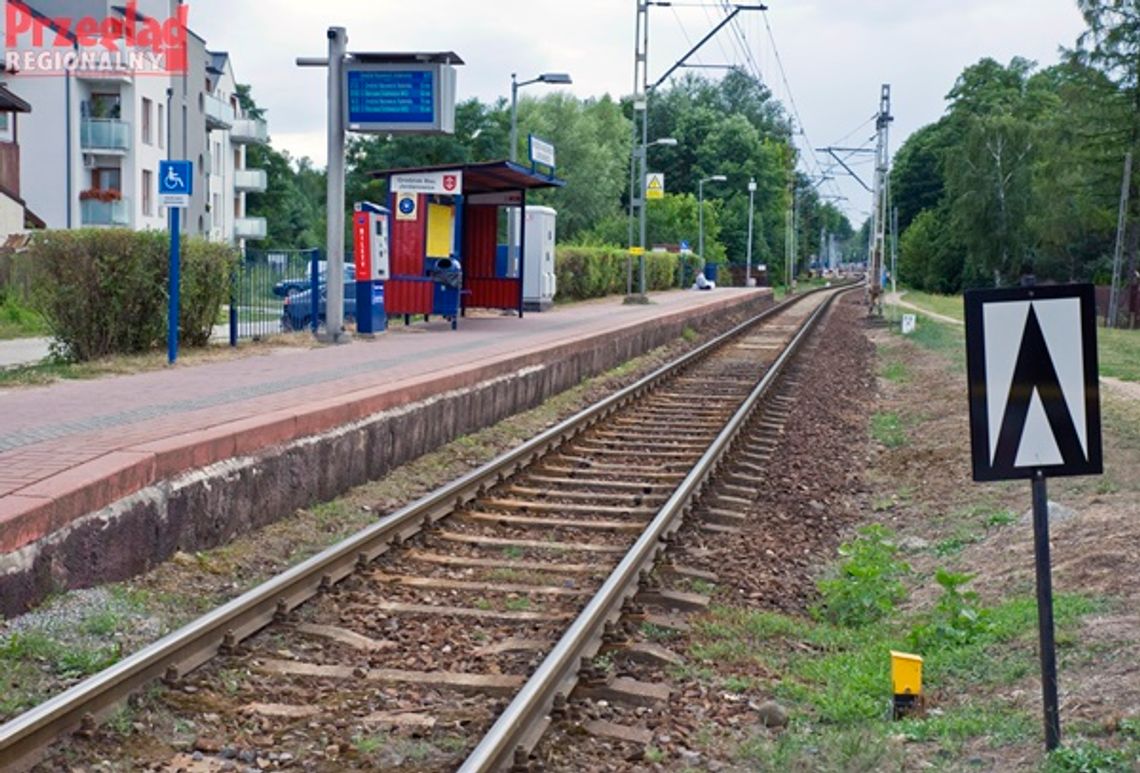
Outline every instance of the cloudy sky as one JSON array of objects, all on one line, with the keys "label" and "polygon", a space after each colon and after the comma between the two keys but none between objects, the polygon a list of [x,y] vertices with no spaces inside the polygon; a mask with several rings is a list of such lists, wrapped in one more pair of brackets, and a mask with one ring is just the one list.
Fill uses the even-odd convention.
[{"label": "cloudy sky", "polygon": [[[455,50],[467,63],[459,71],[459,98],[475,96],[488,102],[508,94],[511,72],[525,79],[543,71],[570,71],[576,95],[625,94],[632,90],[635,0],[322,0],[279,0],[267,1],[190,0],[190,24],[214,49],[231,51],[238,81],[251,83],[258,103],[266,107],[274,145],[324,165],[325,71],[296,68],[294,57],[326,53],[325,29],[333,24],[347,28],[350,51]],[[776,95],[788,105],[789,92],[780,73],[781,62],[806,135],[799,145],[861,144],[874,133],[865,123],[876,111],[880,84],[891,83],[893,99],[892,151],[913,131],[942,115],[945,95],[964,66],[988,55],[1005,62],[1017,54],[1047,65],[1058,61],[1058,46],[1072,46],[1083,25],[1074,0],[768,0],[768,13],[741,13],[737,30],[727,29],[707,44],[693,61],[708,64],[753,64]],[[722,16],[716,0],[677,0],[674,6],[650,9],[650,78],[654,81]],[[870,209],[870,197],[851,179],[838,179],[821,190],[848,198],[839,202],[857,227]],[[870,161],[856,169],[870,182]],[[534,85],[525,92],[538,95],[545,86]]]}]

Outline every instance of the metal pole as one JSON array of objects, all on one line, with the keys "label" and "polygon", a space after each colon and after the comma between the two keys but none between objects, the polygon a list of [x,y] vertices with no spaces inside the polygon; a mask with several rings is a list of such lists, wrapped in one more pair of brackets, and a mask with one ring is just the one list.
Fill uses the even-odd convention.
[{"label": "metal pole", "polygon": [[746,253],[746,287],[752,287],[752,282],[751,271],[753,240],[754,200],[756,185],[754,178],[750,178],[748,186],[749,194],[749,208],[748,231]]},{"label": "metal pole", "polygon": [[[343,281],[344,249],[345,155],[345,133],[343,112],[342,73],[346,53],[347,37],[344,27],[330,27],[327,32],[328,42],[328,123],[327,198],[326,312],[326,341],[334,343],[348,340],[343,330],[344,314]],[[319,298],[312,300],[314,318],[319,317]]]},{"label": "metal pole", "polygon": [[[508,254],[507,270],[508,276],[519,276],[520,265],[517,234],[519,213],[516,208],[510,207],[507,212],[508,218],[508,231],[507,238]],[[511,73],[511,115],[509,159],[513,162],[517,162],[517,95],[518,91],[517,74]]]},{"label": "metal pole", "polygon": [[648,102],[646,98],[646,106],[642,113],[642,137],[640,151],[640,176],[642,188],[642,195],[640,203],[639,241],[642,251],[639,257],[639,291],[640,299],[646,299],[646,259],[644,251],[646,247],[647,210],[647,198],[646,181],[647,175],[648,119]]},{"label": "metal pole", "polygon": [[891,272],[892,294],[897,294],[897,264],[898,242],[898,209],[897,206],[892,209],[892,223]]},{"label": "metal pole", "polygon": [[1032,480],[1032,493],[1037,599],[1046,750],[1051,751],[1060,745],[1060,729],[1052,599],[1050,553],[1048,525],[1048,502],[1045,476],[1040,470]]},{"label": "metal pole", "polygon": [[169,208],[170,232],[170,246],[168,286],[169,297],[168,312],[168,364],[174,364],[177,358],[179,338],[180,298],[180,208],[176,206]]},{"label": "metal pole", "polygon": [[698,181],[699,205],[699,238],[698,251],[701,261],[701,271],[703,272],[705,264],[704,246],[703,211],[703,185],[704,179]]},{"label": "metal pole", "polygon": [[1112,278],[1106,327],[1115,328],[1119,321],[1119,307],[1120,279],[1123,257],[1124,237],[1126,222],[1132,164],[1132,154],[1130,150],[1126,153],[1119,208],[1117,235],[1114,252]]}]

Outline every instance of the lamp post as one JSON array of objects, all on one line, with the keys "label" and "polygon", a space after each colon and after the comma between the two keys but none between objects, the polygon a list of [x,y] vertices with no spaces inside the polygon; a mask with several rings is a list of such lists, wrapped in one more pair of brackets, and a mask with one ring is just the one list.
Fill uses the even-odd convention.
[{"label": "lamp post", "polygon": [[647,170],[647,151],[649,147],[658,146],[676,146],[679,142],[674,138],[669,137],[655,140],[651,142],[643,142],[637,150],[639,162],[641,185],[641,197],[639,211],[640,238],[639,243],[642,251],[639,257],[639,294],[635,296],[627,296],[626,302],[647,303],[648,299],[646,293],[646,268],[645,257],[646,235],[646,214],[647,192],[646,188]]},{"label": "lamp post", "polygon": [[[568,73],[548,72],[531,79],[519,82],[516,73],[511,73],[511,113],[509,158],[513,162],[517,162],[518,156],[517,141],[518,137],[517,124],[517,99],[518,89],[524,86],[536,83],[545,83],[553,85],[568,85],[572,83],[572,78]],[[508,212],[508,270],[517,274],[516,235],[516,219],[518,214],[515,207],[509,207]]]},{"label": "lamp post", "polygon": [[757,188],[754,178],[750,178],[748,185],[749,197],[748,243],[746,252],[747,256],[746,265],[746,287],[753,287],[753,282],[751,275],[751,262],[753,242],[754,195]]},{"label": "lamp post", "polygon": [[699,203],[699,235],[698,250],[701,260],[701,269],[703,272],[705,264],[703,214],[703,184],[706,182],[724,182],[728,179],[723,175],[713,175],[706,178],[700,179],[698,183]]}]

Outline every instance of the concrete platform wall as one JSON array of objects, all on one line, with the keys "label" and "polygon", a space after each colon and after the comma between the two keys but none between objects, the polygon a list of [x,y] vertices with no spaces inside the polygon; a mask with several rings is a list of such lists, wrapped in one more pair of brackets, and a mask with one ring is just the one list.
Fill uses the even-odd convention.
[{"label": "concrete platform wall", "polygon": [[149,486],[112,505],[78,519],[43,538],[0,557],[0,615],[15,616],[54,592],[128,578],[142,573],[178,552],[211,548],[319,502],[328,501],[454,439],[531,408],[584,380],[676,339],[687,326],[701,333],[721,332],[745,317],[773,305],[770,294],[754,296],[728,312],[720,307],[688,311],[617,334],[599,336],[553,348],[540,361],[522,357],[514,371],[372,415],[332,430],[227,460]]}]

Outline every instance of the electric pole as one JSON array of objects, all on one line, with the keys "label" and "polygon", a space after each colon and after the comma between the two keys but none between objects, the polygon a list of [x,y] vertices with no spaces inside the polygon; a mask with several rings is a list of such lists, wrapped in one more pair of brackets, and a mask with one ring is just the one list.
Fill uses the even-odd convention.
[{"label": "electric pole", "polygon": [[881,88],[880,107],[876,122],[877,132],[875,176],[874,180],[871,239],[867,278],[868,314],[882,316],[883,270],[885,251],[885,242],[888,217],[889,155],[888,138],[889,126],[893,119],[890,113],[890,84],[883,84]]},{"label": "electric pole", "polygon": [[[1124,168],[1118,216],[1118,227],[1114,252],[1112,278],[1106,327],[1116,328],[1119,323],[1119,297],[1125,232],[1132,165],[1132,154],[1130,149],[1126,154]],[[1126,286],[1131,286],[1131,276]]]}]

